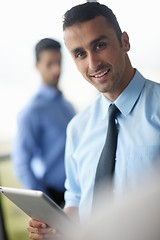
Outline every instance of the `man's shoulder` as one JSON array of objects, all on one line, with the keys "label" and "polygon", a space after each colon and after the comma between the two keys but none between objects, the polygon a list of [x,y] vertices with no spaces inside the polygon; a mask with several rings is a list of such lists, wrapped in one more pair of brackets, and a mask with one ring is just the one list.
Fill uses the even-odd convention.
[{"label": "man's shoulder", "polygon": [[159,105],[160,101],[160,83],[150,80],[146,79],[145,85],[141,95],[142,103],[141,101],[143,108],[144,106],[144,111],[146,112],[147,116],[151,116],[153,122],[154,120],[159,126],[160,120],[160,109]]},{"label": "man's shoulder", "polygon": [[66,98],[67,97],[62,94],[64,93],[61,94],[62,102],[62,103],[64,107],[65,108],[70,111],[71,111],[72,115],[75,115],[76,113],[75,107],[74,106],[71,101]]},{"label": "man's shoulder", "polygon": [[159,92],[160,88],[160,82],[158,82],[148,79],[146,79],[146,83],[148,87],[150,87],[154,88],[155,91],[157,89]]},{"label": "man's shoulder", "polygon": [[147,79],[146,80],[146,85],[145,89],[147,93],[147,95],[151,95],[149,96],[151,97],[160,99],[160,83]]},{"label": "man's shoulder", "polygon": [[41,106],[42,105],[40,100],[38,94],[33,95],[30,99],[29,98],[21,108],[18,113],[18,119],[22,120],[34,118],[35,114],[36,116],[38,111],[39,113],[39,109]]}]

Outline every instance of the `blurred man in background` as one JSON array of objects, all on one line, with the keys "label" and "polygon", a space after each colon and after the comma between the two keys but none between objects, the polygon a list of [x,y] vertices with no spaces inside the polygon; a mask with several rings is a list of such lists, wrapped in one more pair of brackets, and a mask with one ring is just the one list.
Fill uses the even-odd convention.
[{"label": "blurred man in background", "polygon": [[64,183],[65,179],[64,160],[64,154],[66,134],[66,127],[68,123],[75,114],[74,108],[72,106],[63,96],[58,87],[61,70],[61,47],[60,43],[52,39],[46,38],[38,42],[35,48],[36,62],[36,66],[42,78],[42,85],[38,91],[18,115],[18,129],[15,141],[13,147],[13,162],[15,171],[17,176],[24,187],[30,189],[40,190],[48,194],[58,205],[63,206],[64,200]]}]

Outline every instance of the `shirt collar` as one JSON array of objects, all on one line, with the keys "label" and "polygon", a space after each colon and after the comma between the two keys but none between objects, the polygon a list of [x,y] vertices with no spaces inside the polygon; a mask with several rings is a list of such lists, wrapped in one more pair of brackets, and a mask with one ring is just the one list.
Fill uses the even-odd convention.
[{"label": "shirt collar", "polygon": [[41,95],[42,95],[48,99],[53,99],[58,96],[61,92],[56,88],[52,86],[45,84],[44,84],[40,87],[40,91],[39,91]]},{"label": "shirt collar", "polygon": [[[129,84],[115,101],[114,103],[123,115],[126,116],[130,113],[140,95],[143,88],[145,84],[145,78],[140,74],[138,70],[136,70],[133,78]],[[109,100],[102,94],[102,103],[103,119],[107,116],[109,107],[112,102]]]}]

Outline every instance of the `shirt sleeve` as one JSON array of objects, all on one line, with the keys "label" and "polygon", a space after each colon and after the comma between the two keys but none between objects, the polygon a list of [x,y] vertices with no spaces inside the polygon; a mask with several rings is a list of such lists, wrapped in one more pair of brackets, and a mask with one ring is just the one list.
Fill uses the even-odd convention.
[{"label": "shirt sleeve", "polygon": [[32,170],[31,166],[32,160],[34,156],[39,154],[38,140],[39,128],[38,130],[39,121],[38,116],[32,112],[29,112],[23,111],[18,115],[17,128],[17,132],[13,145],[12,157],[14,169],[16,174],[22,185],[26,188],[33,189],[42,190],[42,183],[40,183],[40,180],[36,178]]},{"label": "shirt sleeve", "polygon": [[65,196],[65,208],[70,207],[79,207],[81,193],[79,181],[78,177],[78,173],[76,163],[76,161],[73,156],[74,150],[75,150],[74,137],[72,136],[70,127],[68,125],[67,132],[67,136],[65,154],[65,166],[66,174],[65,189],[66,187]]}]

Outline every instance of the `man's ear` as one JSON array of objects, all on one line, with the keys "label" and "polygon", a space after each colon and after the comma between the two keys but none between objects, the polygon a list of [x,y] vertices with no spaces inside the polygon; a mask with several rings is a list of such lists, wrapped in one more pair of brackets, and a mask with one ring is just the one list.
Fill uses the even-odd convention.
[{"label": "man's ear", "polygon": [[129,37],[127,33],[125,32],[123,32],[121,38],[122,46],[125,52],[128,52],[130,50],[130,46]]}]

